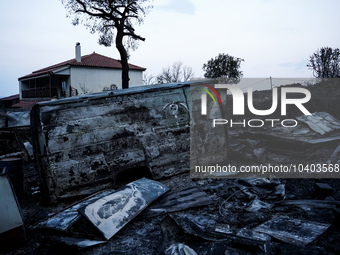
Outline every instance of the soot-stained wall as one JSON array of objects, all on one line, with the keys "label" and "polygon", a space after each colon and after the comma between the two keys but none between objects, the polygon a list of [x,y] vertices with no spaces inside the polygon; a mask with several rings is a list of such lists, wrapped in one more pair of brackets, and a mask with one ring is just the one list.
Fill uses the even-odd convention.
[{"label": "soot-stained wall", "polygon": [[155,179],[171,176],[189,170],[190,144],[190,129],[189,98],[189,84],[173,84],[148,86],[124,90],[117,90],[111,93],[102,93],[48,102],[38,103],[31,111],[31,123],[33,134],[33,140],[38,169],[40,174],[43,194],[51,201],[57,201],[61,199],[92,193],[112,185],[119,172],[139,166],[148,167]]}]

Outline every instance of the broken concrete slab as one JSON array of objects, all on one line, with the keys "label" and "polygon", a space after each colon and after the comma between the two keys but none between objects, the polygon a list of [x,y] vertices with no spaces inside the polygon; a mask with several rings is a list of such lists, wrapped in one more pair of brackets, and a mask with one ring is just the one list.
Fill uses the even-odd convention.
[{"label": "broken concrete slab", "polygon": [[315,222],[305,221],[298,219],[291,219],[287,217],[281,216],[279,217],[275,217],[253,229],[254,231],[264,233],[269,235],[277,239],[287,243],[301,246],[305,246],[315,240],[319,236],[325,232],[330,226],[330,224],[327,224]]},{"label": "broken concrete slab", "polygon": [[96,227],[102,234],[108,240],[118,232],[122,228],[135,217],[151,203],[159,197],[169,190],[166,186],[158,182],[145,178],[132,182],[118,190],[83,207],[77,210]]}]

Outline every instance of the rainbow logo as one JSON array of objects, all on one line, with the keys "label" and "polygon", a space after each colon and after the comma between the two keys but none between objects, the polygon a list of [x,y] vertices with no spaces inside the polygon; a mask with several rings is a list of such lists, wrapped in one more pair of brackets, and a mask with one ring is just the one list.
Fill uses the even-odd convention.
[{"label": "rainbow logo", "polygon": [[[207,84],[202,84],[208,88],[215,94],[219,101],[222,107],[222,101],[219,95],[215,89],[209,85]],[[204,88],[200,88],[200,89],[208,94],[213,100],[216,106],[217,106],[217,103],[215,98],[212,93],[208,91],[208,90]]]}]

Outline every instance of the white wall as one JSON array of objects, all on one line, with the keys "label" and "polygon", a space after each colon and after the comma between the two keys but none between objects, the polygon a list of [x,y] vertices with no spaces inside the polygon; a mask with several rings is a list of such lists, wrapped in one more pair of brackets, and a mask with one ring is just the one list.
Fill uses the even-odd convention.
[{"label": "white wall", "polygon": [[142,71],[134,70],[129,70],[129,79],[130,77],[129,87],[133,87],[143,85],[143,73]]},{"label": "white wall", "polygon": [[23,89],[27,89],[24,83],[20,81],[19,82],[19,99],[22,100],[22,91]]},{"label": "white wall", "polygon": [[[104,87],[110,87],[111,84],[116,84],[120,90],[122,88],[121,83],[121,70],[117,69],[102,68],[78,67],[71,67],[71,75],[68,86],[69,85],[78,90],[79,95],[84,94],[83,90],[79,87],[85,85],[86,90],[88,90],[87,94],[88,93],[102,92]],[[142,76],[142,71],[130,70],[129,74],[130,80],[130,87],[138,85],[142,85],[143,81]]]}]

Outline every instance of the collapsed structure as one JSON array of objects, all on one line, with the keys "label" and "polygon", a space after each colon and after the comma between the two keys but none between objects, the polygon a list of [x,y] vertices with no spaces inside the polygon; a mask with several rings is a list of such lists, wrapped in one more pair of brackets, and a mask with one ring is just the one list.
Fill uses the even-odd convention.
[{"label": "collapsed structure", "polygon": [[150,171],[152,178],[157,179],[174,175],[189,170],[189,136],[189,123],[190,119],[188,98],[190,84],[176,84],[140,87],[127,90],[117,90],[107,93],[102,93],[54,101],[38,103],[31,111],[31,123],[34,133],[33,140],[38,169],[40,174],[43,192],[50,201],[76,196],[90,194],[111,185],[122,171],[132,171],[137,168],[141,171]]}]

